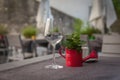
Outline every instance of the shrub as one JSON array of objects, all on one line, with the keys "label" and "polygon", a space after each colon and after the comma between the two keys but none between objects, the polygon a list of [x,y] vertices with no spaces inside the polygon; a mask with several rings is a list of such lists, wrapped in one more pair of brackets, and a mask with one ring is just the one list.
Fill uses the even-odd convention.
[{"label": "shrub", "polygon": [[31,38],[32,36],[36,36],[37,32],[36,28],[33,26],[26,26],[22,31],[23,36],[27,38]]},{"label": "shrub", "polygon": [[0,35],[4,35],[8,33],[8,31],[7,27],[4,26],[0,24]]},{"label": "shrub", "polygon": [[63,42],[63,46],[64,46],[69,49],[74,49],[78,51],[81,51],[82,50],[82,46],[85,42],[80,39],[80,33],[81,35],[80,31],[83,23],[82,22],[80,19],[75,19],[74,28],[74,30],[72,34],[71,35],[67,35],[66,38],[65,42],[64,40]]}]

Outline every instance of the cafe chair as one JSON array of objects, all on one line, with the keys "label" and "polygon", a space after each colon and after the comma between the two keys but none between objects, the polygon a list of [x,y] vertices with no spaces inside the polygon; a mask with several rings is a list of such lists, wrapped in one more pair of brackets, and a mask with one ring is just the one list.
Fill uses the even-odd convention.
[{"label": "cafe chair", "polygon": [[0,53],[2,53],[2,55],[0,55],[0,63],[2,63],[6,62],[8,53],[8,45],[6,36],[2,36],[4,37],[0,38]]},{"label": "cafe chair", "polygon": [[28,58],[28,57],[32,57],[33,55],[33,54],[25,52],[25,50],[23,46],[23,42],[22,42],[20,34],[10,34],[8,35],[7,36],[8,44],[9,48],[8,46],[9,49],[8,60],[9,61],[22,60]]},{"label": "cafe chair", "polygon": [[83,58],[89,55],[90,51],[89,44],[88,35],[80,35],[80,40],[85,41],[85,44],[83,45],[82,46]]}]

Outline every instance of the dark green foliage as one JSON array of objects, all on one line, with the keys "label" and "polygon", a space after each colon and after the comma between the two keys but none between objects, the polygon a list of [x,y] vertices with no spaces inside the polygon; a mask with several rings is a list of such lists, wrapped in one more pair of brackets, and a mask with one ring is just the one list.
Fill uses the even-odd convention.
[{"label": "dark green foliage", "polygon": [[4,35],[8,33],[8,31],[7,27],[4,27],[4,26],[0,24],[0,35]]},{"label": "dark green foliage", "polygon": [[95,33],[97,34],[102,32],[98,29],[90,26],[88,26],[81,29],[81,34],[85,34],[89,36],[90,36]]},{"label": "dark green foliage", "polygon": [[117,17],[120,18],[120,0],[112,0],[114,5],[115,10],[117,14]]},{"label": "dark green foliage", "polygon": [[80,36],[79,36],[75,33],[72,34],[67,36],[67,38],[63,43],[64,46],[69,49],[76,49],[77,51],[81,51],[81,49],[82,45],[86,42],[80,40]]},{"label": "dark green foliage", "polygon": [[51,33],[58,32],[59,32],[59,31],[58,27],[54,27],[52,31],[51,32]]},{"label": "dark green foliage", "polygon": [[83,22],[79,19],[75,19],[74,28],[74,32],[78,34],[79,36],[80,34],[80,32],[83,25]]},{"label": "dark green foliage", "polygon": [[82,24],[83,24],[81,20],[77,19],[75,19],[74,30],[74,32],[70,35],[66,36],[66,40],[64,42],[63,40],[63,44],[66,48],[70,49],[74,49],[78,51],[82,51],[81,50],[82,45],[86,42],[80,40],[80,30],[82,26]]},{"label": "dark green foliage", "polygon": [[27,26],[22,30],[22,34],[27,38],[31,38],[31,37],[36,35],[37,33],[37,31],[35,27],[31,26]]}]

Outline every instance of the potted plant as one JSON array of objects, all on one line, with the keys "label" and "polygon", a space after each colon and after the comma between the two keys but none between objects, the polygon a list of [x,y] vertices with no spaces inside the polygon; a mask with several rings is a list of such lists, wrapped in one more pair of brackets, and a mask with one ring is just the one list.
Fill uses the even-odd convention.
[{"label": "potted plant", "polygon": [[81,36],[80,30],[82,26],[82,24],[83,24],[81,20],[77,19],[75,19],[74,30],[72,34],[66,36],[66,38],[63,42],[63,46],[65,47],[66,55],[65,59],[66,57],[66,64],[67,66],[76,67],[82,66],[83,61],[82,60],[82,46],[85,42],[80,39],[80,34]]},{"label": "potted plant", "polygon": [[22,33],[25,38],[35,38],[35,37],[37,33],[37,29],[33,26],[29,25],[27,26],[22,29]]},{"label": "potted plant", "polygon": [[112,0],[114,6],[118,19],[120,19],[120,14],[119,16],[120,12],[120,4],[119,0]]},{"label": "potted plant", "polygon": [[89,40],[94,40],[95,38],[93,34],[97,34],[102,32],[98,29],[93,27],[88,24],[87,26],[83,27],[82,27],[80,32],[82,33],[80,34],[88,35]]},{"label": "potted plant", "polygon": [[83,24],[81,20],[77,19],[75,19],[74,28],[74,30],[72,34],[66,36],[66,40],[62,42],[64,43],[63,44],[66,48],[70,49],[74,49],[78,51],[79,53],[81,51],[81,47],[85,42],[80,39],[81,31],[80,33],[82,25]]},{"label": "potted plant", "polygon": [[0,38],[1,40],[4,36],[5,35],[9,32],[8,31],[7,27],[4,26],[0,24]]},{"label": "potted plant", "polygon": [[54,27],[52,32],[55,33],[59,33],[59,31],[58,27]]}]

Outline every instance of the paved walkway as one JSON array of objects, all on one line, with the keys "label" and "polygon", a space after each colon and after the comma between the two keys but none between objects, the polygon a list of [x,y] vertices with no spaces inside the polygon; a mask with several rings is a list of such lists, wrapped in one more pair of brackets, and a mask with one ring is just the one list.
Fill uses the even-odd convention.
[{"label": "paved walkway", "polygon": [[65,64],[65,60],[62,58],[57,58],[57,63],[64,66],[64,67],[65,68],[56,70],[46,69],[44,68],[46,65],[51,64],[51,60],[47,60],[31,64],[24,66],[9,70],[3,71],[0,72],[0,80],[120,80],[120,57],[110,56],[112,57],[104,56],[100,56],[99,59],[99,61],[95,63],[85,63],[84,62],[83,67],[66,67]]}]

